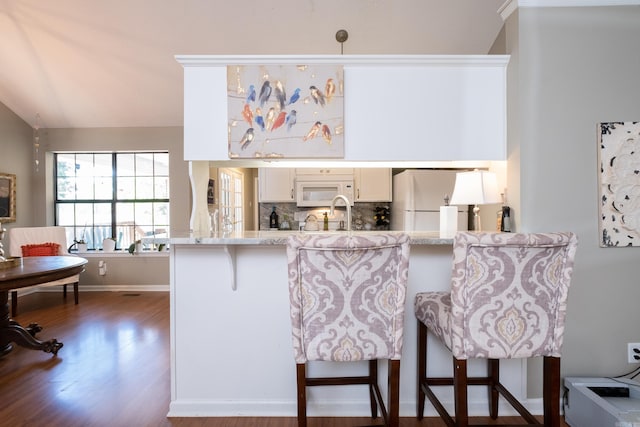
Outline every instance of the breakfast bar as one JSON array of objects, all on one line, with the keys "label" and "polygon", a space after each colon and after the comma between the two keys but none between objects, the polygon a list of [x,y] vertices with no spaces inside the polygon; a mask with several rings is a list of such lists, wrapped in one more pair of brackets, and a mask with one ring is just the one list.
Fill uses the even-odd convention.
[{"label": "breakfast bar", "polygon": [[[168,417],[203,416],[296,416],[296,379],[292,345],[285,245],[291,231],[248,231],[226,235],[192,235],[171,238],[171,400]],[[448,290],[451,273],[452,239],[440,239],[438,233],[412,232],[409,278],[405,316],[404,348],[401,363],[400,416],[415,416],[416,386],[416,323],[413,311],[413,299],[416,293],[425,290]],[[369,410],[368,392],[362,387],[322,387],[309,390],[308,415],[313,416],[366,416]],[[511,360],[501,365],[501,372],[510,388],[521,391],[519,398],[526,402],[526,366],[524,361]],[[358,375],[366,370],[366,364],[337,364],[318,362],[309,366],[312,375]],[[429,347],[430,371],[444,375],[450,372],[452,364],[450,355],[435,343]],[[470,389],[470,414],[487,415],[486,389]],[[453,406],[452,398],[443,390],[442,400]],[[386,378],[386,363],[379,366],[380,378]],[[508,404],[500,408],[501,414],[513,413]],[[427,406],[425,416],[435,416],[435,410]],[[478,367],[470,362],[469,370],[472,374]]]}]

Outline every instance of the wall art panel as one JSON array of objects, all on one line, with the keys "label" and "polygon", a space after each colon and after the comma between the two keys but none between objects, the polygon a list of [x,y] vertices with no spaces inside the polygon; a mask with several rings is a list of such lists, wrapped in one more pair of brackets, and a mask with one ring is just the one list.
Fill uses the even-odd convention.
[{"label": "wall art panel", "polygon": [[344,90],[343,67],[338,65],[312,64],[306,65],[227,65],[228,130],[229,158],[344,158]]},{"label": "wall art panel", "polygon": [[600,168],[599,173],[600,225],[600,247],[640,246],[640,122],[605,122],[598,125],[599,145],[598,155]]}]

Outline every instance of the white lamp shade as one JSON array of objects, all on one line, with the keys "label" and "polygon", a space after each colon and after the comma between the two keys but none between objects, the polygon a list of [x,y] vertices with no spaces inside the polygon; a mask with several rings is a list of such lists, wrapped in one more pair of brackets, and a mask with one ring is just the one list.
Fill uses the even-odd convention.
[{"label": "white lamp shade", "polygon": [[456,174],[456,179],[453,193],[449,204],[458,205],[470,205],[493,204],[502,202],[498,189],[497,180],[495,173],[487,171],[473,170],[475,171],[460,172]]}]

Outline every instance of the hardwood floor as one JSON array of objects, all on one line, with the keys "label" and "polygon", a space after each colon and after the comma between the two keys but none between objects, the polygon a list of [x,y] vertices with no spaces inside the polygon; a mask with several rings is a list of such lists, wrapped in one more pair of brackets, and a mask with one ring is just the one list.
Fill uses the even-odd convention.
[{"label": "hardwood floor", "polygon": [[[296,427],[296,418],[167,418],[170,395],[169,345],[169,298],[167,293],[89,292],[80,294],[80,305],[74,305],[72,296],[63,303],[61,293],[36,293],[19,298],[19,315],[14,319],[24,325],[37,321],[44,328],[37,336],[41,339],[56,338],[65,344],[56,357],[40,352],[17,347],[0,361],[0,394],[3,398],[0,420],[0,426],[24,426],[73,427],[77,426],[152,427]],[[371,423],[369,418],[309,418],[309,427],[344,427]],[[413,418],[401,418],[401,427],[444,426],[443,422],[435,418],[426,418],[420,422]],[[506,417],[498,419],[497,425],[519,422],[517,418]],[[474,422],[488,422],[482,418],[474,418]]]}]

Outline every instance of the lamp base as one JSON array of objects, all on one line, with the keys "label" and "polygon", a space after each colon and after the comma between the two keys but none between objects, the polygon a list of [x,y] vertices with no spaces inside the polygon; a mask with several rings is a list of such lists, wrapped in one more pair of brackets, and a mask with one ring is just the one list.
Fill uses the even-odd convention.
[{"label": "lamp base", "polygon": [[481,221],[479,213],[480,210],[478,206],[479,205],[475,205],[473,209],[474,217],[474,231],[478,231],[477,232],[481,231]]}]

